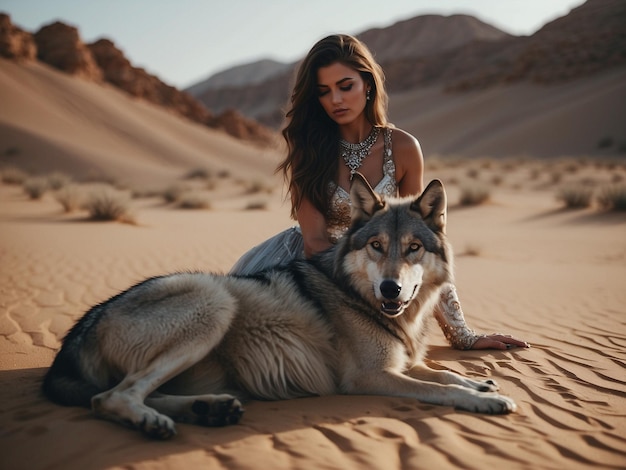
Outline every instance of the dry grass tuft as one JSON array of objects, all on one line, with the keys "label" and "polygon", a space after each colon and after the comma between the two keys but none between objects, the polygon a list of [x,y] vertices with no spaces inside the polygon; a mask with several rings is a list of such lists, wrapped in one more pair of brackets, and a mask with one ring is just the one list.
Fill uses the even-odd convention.
[{"label": "dry grass tuft", "polygon": [[6,167],[1,171],[2,183],[10,185],[22,185],[29,176],[26,172],[16,167]]},{"label": "dry grass tuft", "polygon": [[626,184],[622,183],[617,183],[608,185],[600,189],[597,198],[598,204],[602,210],[616,211],[626,211]]},{"label": "dry grass tuft", "polygon": [[246,205],[245,210],[266,210],[268,207],[268,202],[264,200],[258,200],[254,201],[251,201]]},{"label": "dry grass tuft", "polygon": [[169,187],[163,191],[162,195],[165,201],[168,203],[178,202],[182,195],[185,193],[192,191],[192,187],[190,185],[182,183],[178,183]]},{"label": "dry grass tuft", "polygon": [[246,193],[251,194],[266,193],[271,194],[273,191],[275,189],[264,181],[256,179],[256,180],[249,181],[245,183],[246,189]]},{"label": "dry grass tuft", "polygon": [[116,221],[133,224],[136,222],[135,217],[131,214],[130,207],[131,196],[128,192],[117,189],[109,185],[102,184],[92,187],[89,191],[85,199],[84,207],[89,213],[90,219],[98,221]]},{"label": "dry grass tuft", "polygon": [[464,206],[476,206],[488,202],[491,197],[491,189],[488,184],[472,183],[470,184],[466,183],[460,187],[459,205]]},{"label": "dry grass tuft", "polygon": [[461,255],[466,256],[479,257],[482,253],[482,249],[478,244],[474,243],[470,243],[468,242],[465,247],[465,249],[461,254]]},{"label": "dry grass tuft", "polygon": [[566,208],[573,209],[587,208],[591,205],[593,194],[593,189],[592,187],[579,184],[568,184],[559,189],[556,195],[557,200],[563,202]]},{"label": "dry grass tuft", "polygon": [[82,208],[84,200],[84,194],[82,190],[78,185],[71,184],[63,187],[55,192],[54,197],[61,205],[66,213],[77,211]]},{"label": "dry grass tuft", "polygon": [[72,182],[72,178],[64,173],[58,172],[54,172],[47,176],[49,188],[53,190],[58,190],[64,187]]},{"label": "dry grass tuft", "polygon": [[41,198],[49,188],[49,183],[47,178],[43,177],[31,177],[26,179],[23,183],[23,188],[25,192],[31,199],[36,200]]},{"label": "dry grass tuft", "polygon": [[184,179],[190,180],[191,179],[202,179],[207,180],[211,178],[213,176],[212,171],[207,168],[196,168],[189,171],[184,177]]},{"label": "dry grass tuft", "polygon": [[187,191],[180,195],[177,201],[177,207],[183,209],[206,210],[212,207],[210,200],[204,195],[198,192],[194,191]]}]

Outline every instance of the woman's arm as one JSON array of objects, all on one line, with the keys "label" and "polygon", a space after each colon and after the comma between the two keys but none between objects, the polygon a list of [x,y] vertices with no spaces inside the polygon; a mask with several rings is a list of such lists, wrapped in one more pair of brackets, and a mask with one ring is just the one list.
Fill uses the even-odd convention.
[{"label": "woman's arm", "polygon": [[[435,309],[435,316],[449,343],[457,349],[507,349],[513,347],[530,347],[525,341],[519,340],[508,335],[498,334],[485,335],[475,333],[466,323],[454,285],[444,286],[441,294],[442,298]],[[417,195],[423,191],[423,178],[424,164],[422,152],[418,141],[411,135],[400,129],[394,129],[393,144],[393,153],[400,196]]]},{"label": "woman's arm", "polygon": [[403,197],[411,195],[417,195],[421,194],[424,188],[423,176],[424,170],[424,161],[420,145],[416,138],[410,134],[400,129],[393,129],[393,136],[392,150],[396,171],[396,178],[398,185],[399,195]]}]

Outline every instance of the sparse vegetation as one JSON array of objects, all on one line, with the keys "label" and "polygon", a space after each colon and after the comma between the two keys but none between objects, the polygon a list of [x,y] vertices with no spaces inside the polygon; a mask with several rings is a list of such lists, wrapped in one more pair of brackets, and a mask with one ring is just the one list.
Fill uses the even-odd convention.
[{"label": "sparse vegetation", "polygon": [[541,169],[537,168],[532,168],[529,173],[529,179],[533,181],[538,180],[540,177],[542,173]]},{"label": "sparse vegetation", "polygon": [[140,187],[138,188],[132,188],[131,194],[133,199],[140,199],[156,197],[162,197],[164,193],[163,189],[159,189],[147,187]]},{"label": "sparse vegetation", "polygon": [[474,183],[470,184],[465,184],[461,186],[460,191],[459,204],[462,206],[474,206],[482,204],[490,200],[491,194],[491,189],[487,184]]},{"label": "sparse vegetation", "polygon": [[205,168],[197,168],[189,171],[184,177],[184,179],[209,179],[212,177],[212,173],[209,169]]},{"label": "sparse vegetation", "polygon": [[553,184],[557,184],[561,182],[563,178],[563,174],[562,173],[557,171],[553,171],[550,175],[550,182]]},{"label": "sparse vegetation", "polygon": [[557,200],[563,202],[566,208],[573,209],[586,208],[590,206],[593,198],[593,191],[592,187],[579,184],[571,184],[560,187],[556,196]]},{"label": "sparse vegetation", "polygon": [[622,183],[616,183],[603,187],[599,192],[597,198],[598,204],[602,210],[618,211],[626,211],[626,184]]},{"label": "sparse vegetation", "polygon": [[480,173],[479,169],[475,168],[469,168],[466,173],[468,177],[474,179],[478,179]]},{"label": "sparse vegetation", "polygon": [[88,212],[92,220],[103,221],[117,221],[127,223],[135,223],[135,219],[130,210],[130,194],[125,191],[119,190],[109,185],[102,184],[92,187],[85,199],[85,208]]},{"label": "sparse vegetation", "polygon": [[71,183],[72,179],[71,177],[63,173],[59,172],[54,172],[47,176],[49,188],[53,190],[58,190],[63,187]]},{"label": "sparse vegetation", "polygon": [[268,206],[268,202],[266,201],[261,200],[257,200],[255,201],[251,201],[246,205],[245,210],[266,210]]},{"label": "sparse vegetation", "polygon": [[40,199],[49,188],[49,183],[47,178],[43,177],[31,177],[26,179],[23,183],[23,188],[27,195],[33,200]]},{"label": "sparse vegetation", "polygon": [[246,187],[246,192],[249,194],[255,194],[264,192],[267,193],[271,193],[274,189],[262,180],[253,180],[247,182]]},{"label": "sparse vegetation", "polygon": [[477,257],[482,254],[482,250],[480,246],[474,243],[467,243],[465,247],[465,251],[460,255]]},{"label": "sparse vegetation", "polygon": [[187,191],[180,195],[177,201],[177,207],[184,209],[211,209],[211,203],[209,199],[204,195],[196,191]]},{"label": "sparse vegetation", "polygon": [[15,185],[22,185],[29,176],[26,172],[18,168],[14,167],[7,167],[2,170],[2,181],[4,184]]},{"label": "sparse vegetation", "polygon": [[171,203],[179,201],[180,197],[185,193],[191,191],[191,185],[178,183],[173,185],[169,187],[164,191],[162,195],[164,199],[167,203]]},{"label": "sparse vegetation", "polygon": [[500,186],[502,185],[504,181],[504,177],[502,175],[496,174],[498,175],[493,175],[491,179],[492,184],[496,186]]},{"label": "sparse vegetation", "polygon": [[82,207],[84,198],[83,192],[79,186],[74,184],[70,184],[63,187],[55,192],[55,198],[61,205],[66,213],[77,211]]}]

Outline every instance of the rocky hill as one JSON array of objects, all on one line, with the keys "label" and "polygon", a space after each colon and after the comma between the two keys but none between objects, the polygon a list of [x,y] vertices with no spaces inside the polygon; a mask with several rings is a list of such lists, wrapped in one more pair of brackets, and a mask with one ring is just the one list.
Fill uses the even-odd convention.
[{"label": "rocky hill", "polygon": [[[569,14],[548,24],[529,37],[511,36],[470,16],[462,15],[443,16],[427,15],[400,22],[386,28],[368,30],[357,36],[370,47],[385,70],[389,92],[393,94],[428,86],[439,86],[450,92],[460,92],[525,81],[544,84],[560,83],[626,64],[626,3],[622,0],[589,0],[584,4],[572,10]],[[233,108],[269,126],[277,127],[281,126],[295,65],[282,74],[274,76],[262,83],[240,86],[232,84],[199,93],[195,96],[213,110]]]},{"label": "rocky hill", "polygon": [[264,145],[274,145],[277,138],[276,133],[253,120],[233,111],[215,115],[204,105],[188,94],[164,83],[157,77],[148,73],[144,69],[134,67],[113,42],[107,39],[102,39],[92,44],[86,44],[82,42],[77,28],[58,22],[43,27],[34,34],[24,31],[12,24],[9,15],[0,14],[0,56],[15,60],[38,60],[57,69],[77,77],[96,82],[107,82],[131,95],[163,107],[179,115],[212,128],[221,129],[238,138]]},{"label": "rocky hill", "polygon": [[[465,15],[452,15],[447,17],[438,15],[426,15],[399,22],[387,28],[374,28],[357,36],[368,45],[379,61],[384,64],[390,61],[405,60],[413,61],[426,54],[438,54],[474,41],[498,41],[508,39],[510,35],[473,17]],[[279,127],[282,123],[284,112],[282,107],[286,103],[297,63],[294,63],[260,83],[246,83],[242,86],[238,86],[235,81],[227,82],[221,86],[203,87],[192,86],[187,90],[211,109],[218,110],[233,108],[271,127]],[[232,71],[226,71],[221,75],[228,75]]]},{"label": "rocky hill", "polygon": [[483,41],[488,42],[505,40],[513,36],[468,15],[452,15],[448,16],[434,15],[424,15],[398,22],[387,28],[376,28],[365,31],[357,36],[373,51],[378,62],[383,63],[398,60],[411,59],[428,56],[438,55],[444,52],[455,49],[475,41]]},{"label": "rocky hill", "polygon": [[184,90],[194,96],[201,94],[208,90],[234,86],[239,87],[253,85],[264,82],[292,68],[294,64],[288,64],[268,59],[264,59],[251,63],[233,67],[217,73],[202,81]]},{"label": "rocky hill", "polygon": [[458,63],[471,56],[475,62],[470,61],[462,74],[456,74],[459,78],[447,80],[448,89],[456,91],[489,87],[499,84],[526,81],[543,84],[555,84],[594,74],[612,68],[626,65],[626,2],[619,0],[589,0],[584,4],[572,10],[569,14],[547,24],[530,37],[524,37],[502,43],[496,48],[475,45],[474,49],[462,48],[445,58]]},{"label": "rocky hill", "polygon": [[0,56],[11,60],[22,61],[36,60],[37,54],[37,47],[31,34],[24,31],[12,24],[10,17],[6,14],[0,13]]}]

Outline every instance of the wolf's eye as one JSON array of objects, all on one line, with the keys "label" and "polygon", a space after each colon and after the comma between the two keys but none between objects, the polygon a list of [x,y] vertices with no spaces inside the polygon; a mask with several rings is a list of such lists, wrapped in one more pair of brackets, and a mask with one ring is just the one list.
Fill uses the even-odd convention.
[{"label": "wolf's eye", "polygon": [[413,252],[417,252],[422,246],[421,244],[417,242],[414,242],[409,245],[409,251]]},{"label": "wolf's eye", "polygon": [[373,249],[377,251],[382,251],[382,245],[379,241],[375,240],[376,241],[372,241],[370,244]]}]

